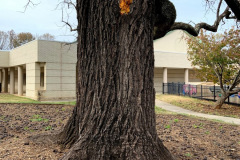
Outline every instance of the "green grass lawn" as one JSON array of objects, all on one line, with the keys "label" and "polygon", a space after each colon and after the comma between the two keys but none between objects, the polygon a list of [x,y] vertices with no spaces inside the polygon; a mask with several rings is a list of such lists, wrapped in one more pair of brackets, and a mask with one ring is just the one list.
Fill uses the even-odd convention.
[{"label": "green grass lawn", "polygon": [[71,105],[75,105],[76,103],[75,101],[67,102],[43,102],[34,100],[29,98],[21,97],[9,94],[4,93],[0,93],[0,103],[29,103],[33,104],[31,103],[38,104],[62,104]]},{"label": "green grass lawn", "polygon": [[173,95],[162,94],[160,95],[156,95],[156,99],[172,104],[186,109],[202,113],[210,114],[236,118],[240,118],[240,107],[238,106],[231,105],[225,104],[223,105],[222,109],[215,109],[215,102],[211,101],[209,101],[193,98],[181,96]]},{"label": "green grass lawn", "polygon": [[[71,105],[75,105],[76,103],[75,101],[65,102],[44,102],[38,101],[28,98],[16,96],[11,94],[1,93],[0,94],[0,103],[21,103],[38,104],[62,104]],[[168,111],[165,110],[158,107],[155,107],[155,112],[158,114],[175,114],[175,113]]]},{"label": "green grass lawn", "polygon": [[14,95],[3,93],[1,93],[0,96],[0,103],[36,103],[39,102],[28,98],[20,97]]}]

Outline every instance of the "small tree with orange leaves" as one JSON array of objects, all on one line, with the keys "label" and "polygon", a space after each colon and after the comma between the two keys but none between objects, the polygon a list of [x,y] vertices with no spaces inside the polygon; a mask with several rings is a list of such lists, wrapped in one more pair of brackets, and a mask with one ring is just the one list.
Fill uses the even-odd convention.
[{"label": "small tree with orange leaves", "polygon": [[[240,83],[240,30],[232,28],[228,31],[225,31],[224,34],[207,34],[206,31],[201,30],[199,37],[195,38],[189,39],[188,43],[189,47],[188,53],[188,57],[194,66],[198,66],[196,70],[197,75],[201,80],[206,81],[212,81],[220,85],[222,95],[220,99],[217,100],[216,107],[218,109],[220,109],[224,102],[230,95],[240,92],[240,89],[235,87]],[[227,89],[224,85],[230,85]]]}]

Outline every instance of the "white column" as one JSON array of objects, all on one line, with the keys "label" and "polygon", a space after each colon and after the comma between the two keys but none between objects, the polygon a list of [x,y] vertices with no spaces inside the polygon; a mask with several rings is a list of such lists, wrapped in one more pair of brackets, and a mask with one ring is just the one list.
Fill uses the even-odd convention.
[{"label": "white column", "polygon": [[2,89],[4,93],[7,93],[8,91],[8,68],[4,68],[3,70],[4,70],[3,78],[3,82]]},{"label": "white column", "polygon": [[46,75],[47,71],[46,68],[47,64],[45,62],[44,67],[44,90],[46,90],[47,83],[46,85],[47,78]]},{"label": "white column", "polygon": [[163,68],[163,83],[168,83],[168,79],[167,68]]},{"label": "white column", "polygon": [[14,94],[15,90],[15,69],[16,68],[12,67],[10,69],[10,94]]},{"label": "white column", "polygon": [[39,99],[39,95],[38,92],[40,89],[40,65],[41,64],[33,62],[35,63],[30,63],[26,64],[26,96],[34,99]]},{"label": "white column", "polygon": [[23,67],[22,66],[18,66],[18,95],[21,96],[23,95]]},{"label": "white column", "polygon": [[3,74],[3,69],[1,69],[2,76],[1,79],[1,83],[3,83],[3,76],[4,72]]},{"label": "white column", "polygon": [[189,69],[184,69],[184,78],[185,84],[188,84],[189,82]]}]

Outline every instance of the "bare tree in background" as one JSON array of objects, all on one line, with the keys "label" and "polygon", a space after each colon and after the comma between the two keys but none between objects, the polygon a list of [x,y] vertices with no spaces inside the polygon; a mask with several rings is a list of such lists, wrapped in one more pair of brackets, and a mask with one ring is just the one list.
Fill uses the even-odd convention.
[{"label": "bare tree in background", "polygon": [[11,30],[7,32],[1,31],[0,32],[0,50],[9,50],[14,48],[14,40],[16,39],[16,35],[14,31],[12,30]]},{"label": "bare tree in background", "polygon": [[36,37],[31,34],[32,33],[26,32],[24,32],[17,34],[13,31],[15,30],[11,30],[7,32],[1,31],[0,32],[0,50],[10,50],[14,48],[18,47],[31,41],[36,39],[47,40],[55,40],[55,36],[48,33],[46,33],[38,37],[37,35]]},{"label": "bare tree in background", "polygon": [[9,32],[8,30],[9,40],[8,49],[13,49],[14,47],[14,41],[17,37],[16,32],[15,34],[14,30],[10,30]]},{"label": "bare tree in background", "polygon": [[29,32],[23,32],[18,34],[17,34],[12,41],[13,41],[13,44],[14,48],[18,47],[31,41],[35,40],[35,37]]},{"label": "bare tree in background", "polygon": [[48,33],[46,33],[42,35],[36,38],[42,40],[47,40],[52,41],[50,40],[55,40],[55,36]]},{"label": "bare tree in background", "polygon": [[0,50],[7,50],[8,48],[8,37],[9,37],[7,33],[3,31],[0,31]]}]

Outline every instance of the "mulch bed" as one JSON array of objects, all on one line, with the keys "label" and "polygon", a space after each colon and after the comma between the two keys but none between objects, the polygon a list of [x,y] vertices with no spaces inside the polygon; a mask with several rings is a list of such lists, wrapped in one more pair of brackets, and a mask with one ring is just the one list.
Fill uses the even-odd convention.
[{"label": "mulch bed", "polygon": [[[63,128],[64,125],[71,114],[73,106],[59,105],[49,105],[27,104],[0,104],[0,159],[13,160],[27,159],[36,160],[57,160],[63,155],[65,151],[61,151],[59,147],[54,145],[34,144],[25,140],[28,136],[37,134],[55,132]],[[240,160],[240,126],[226,124],[180,115],[167,115],[157,115],[156,118],[157,130],[160,137],[164,144],[177,159],[182,160],[192,159],[211,160],[218,160],[222,159],[227,160],[233,159],[236,160]]]}]

